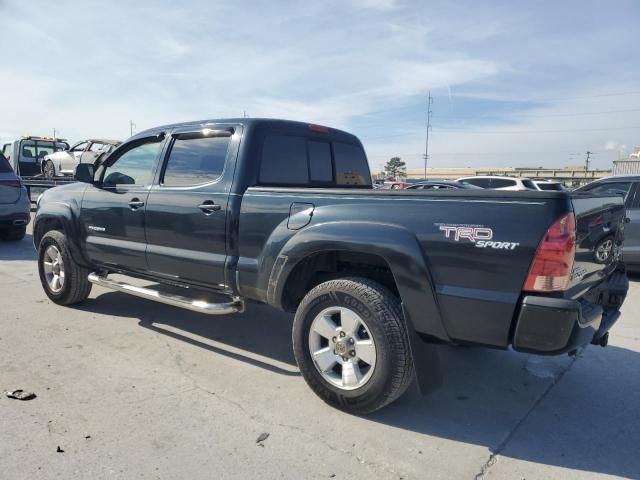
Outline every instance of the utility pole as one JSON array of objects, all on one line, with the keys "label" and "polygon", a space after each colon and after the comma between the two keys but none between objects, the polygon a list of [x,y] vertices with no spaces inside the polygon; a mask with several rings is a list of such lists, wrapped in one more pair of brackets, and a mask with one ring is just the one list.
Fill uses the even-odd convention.
[{"label": "utility pole", "polygon": [[427,178],[427,164],[429,156],[428,154],[429,138],[429,131],[431,127],[430,122],[431,117],[432,113],[431,106],[433,103],[433,99],[429,90],[427,102],[427,112],[426,135],[425,149],[424,160],[424,175],[425,181]]},{"label": "utility pole", "polygon": [[243,118],[247,118],[246,111],[247,110],[243,110]]},{"label": "utility pole", "polygon": [[134,120],[130,120],[130,136],[133,136],[134,132],[136,128],[136,124],[132,121]]},{"label": "utility pole", "polygon": [[585,167],[585,172],[589,170],[590,160],[590,156],[591,156],[593,152],[589,151],[586,152]]},{"label": "utility pole", "polygon": [[55,140],[56,136],[56,129],[54,126],[53,131],[53,137]]}]

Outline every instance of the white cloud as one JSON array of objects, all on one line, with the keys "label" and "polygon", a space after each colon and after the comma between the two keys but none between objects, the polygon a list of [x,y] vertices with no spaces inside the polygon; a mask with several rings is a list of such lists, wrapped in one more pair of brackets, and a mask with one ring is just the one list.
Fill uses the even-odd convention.
[{"label": "white cloud", "polygon": [[[589,149],[595,152],[593,164],[604,166],[621,146],[640,143],[640,129],[609,130],[621,126],[640,126],[637,111],[571,116],[564,114],[640,109],[640,95],[592,97],[602,93],[636,91],[639,66],[627,59],[634,57],[640,33],[628,24],[639,9],[633,2],[613,13],[596,3],[568,2],[572,7],[549,3],[548,8],[486,3],[371,0],[292,3],[276,9],[271,2],[258,1],[243,5],[197,0],[180,3],[151,1],[92,3],[0,0],[2,63],[0,79],[0,140],[24,133],[49,134],[53,127],[72,140],[93,136],[126,138],[131,120],[141,129],[173,121],[243,115],[281,117],[318,122],[353,131],[364,139],[373,163],[398,153],[412,166],[420,166],[424,149],[424,96],[430,88],[436,97],[430,152],[433,165],[476,164],[567,164]],[[575,24],[555,25],[564,8],[576,13]],[[490,133],[506,131],[546,131],[550,133]],[[609,141],[619,147],[604,148]]]}]

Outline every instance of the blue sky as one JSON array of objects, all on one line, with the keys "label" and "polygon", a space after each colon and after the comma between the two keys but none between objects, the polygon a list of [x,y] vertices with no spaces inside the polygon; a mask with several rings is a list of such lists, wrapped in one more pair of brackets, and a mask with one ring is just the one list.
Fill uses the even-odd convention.
[{"label": "blue sky", "polygon": [[51,134],[53,128],[72,141],[90,136],[127,138],[130,118],[136,122],[138,130],[167,122],[241,115],[277,117],[321,123],[351,131],[363,140],[374,170],[391,156],[400,155],[412,168],[423,165],[426,94],[430,89],[434,98],[430,151],[430,166],[558,166],[582,164],[585,150],[593,151],[594,166],[605,168],[640,142],[640,1],[437,2],[398,0],[220,2],[212,1],[58,2],[0,0],[2,66],[0,72],[0,140],[24,133]]}]

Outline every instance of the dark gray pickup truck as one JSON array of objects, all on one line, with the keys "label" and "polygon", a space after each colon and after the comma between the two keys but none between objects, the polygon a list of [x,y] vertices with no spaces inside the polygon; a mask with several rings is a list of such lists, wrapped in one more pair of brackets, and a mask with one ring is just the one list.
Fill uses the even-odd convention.
[{"label": "dark gray pickup truck", "polygon": [[[329,404],[353,413],[369,413],[400,397],[415,376],[419,386],[427,384],[434,365],[424,359],[429,343],[476,344],[542,354],[570,353],[589,343],[604,345],[629,288],[623,264],[618,261],[626,221],[622,197],[547,191],[513,192],[482,190],[429,191],[373,190],[365,151],[356,136],[334,129],[292,121],[257,119],[226,119],[167,125],[140,133],[119,146],[96,171],[89,163],[78,166],[76,183],[49,190],[39,199],[33,233],[42,285],[49,298],[62,306],[85,301],[93,284],[208,314],[242,313],[245,300],[260,301],[294,314],[293,345],[299,368],[312,389]],[[141,287],[111,278],[114,273],[151,281],[159,287]],[[594,253],[605,237],[615,245],[605,258]],[[210,300],[213,292],[228,297],[221,303]],[[162,286],[183,287],[179,296]]]}]

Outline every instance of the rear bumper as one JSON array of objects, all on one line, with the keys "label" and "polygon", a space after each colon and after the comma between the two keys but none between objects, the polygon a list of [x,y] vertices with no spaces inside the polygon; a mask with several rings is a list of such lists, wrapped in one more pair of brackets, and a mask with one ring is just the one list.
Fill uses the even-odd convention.
[{"label": "rear bumper", "polygon": [[518,351],[552,355],[569,352],[590,343],[598,343],[607,333],[620,316],[619,310],[626,296],[628,288],[628,280],[625,272],[614,272],[589,295],[599,299],[597,304],[582,300],[529,296],[524,297],[517,320],[513,341],[513,348]]},{"label": "rear bumper", "polygon": [[4,229],[28,224],[30,220],[30,213],[24,212],[16,212],[8,214],[2,212],[0,208],[0,229]]}]

